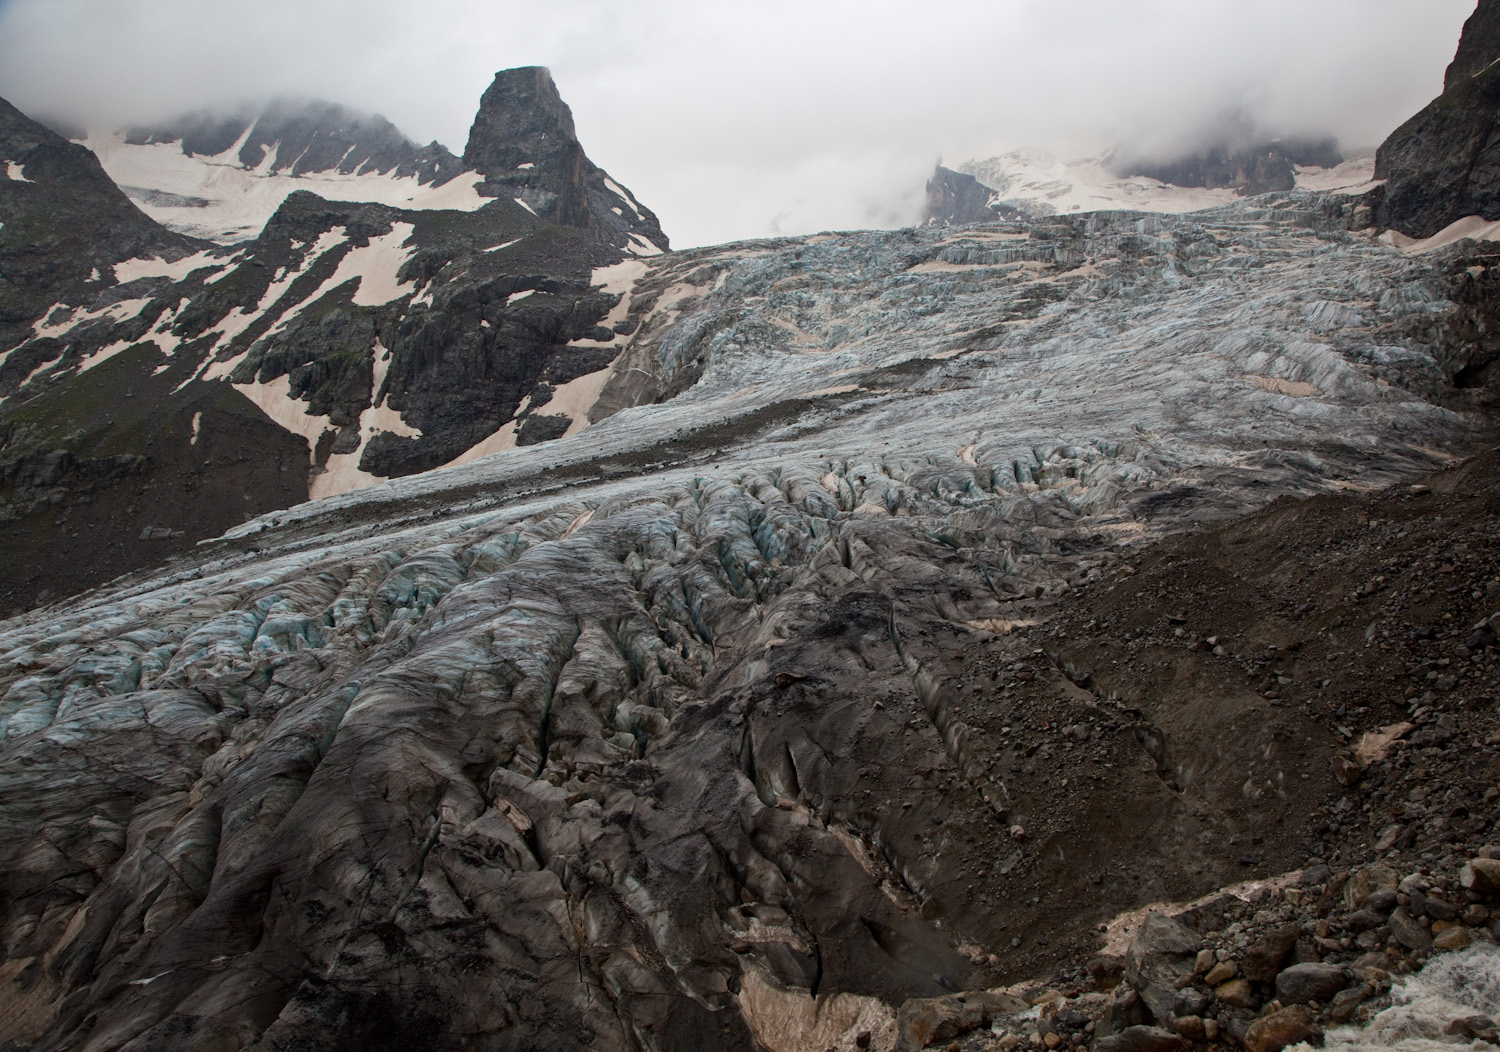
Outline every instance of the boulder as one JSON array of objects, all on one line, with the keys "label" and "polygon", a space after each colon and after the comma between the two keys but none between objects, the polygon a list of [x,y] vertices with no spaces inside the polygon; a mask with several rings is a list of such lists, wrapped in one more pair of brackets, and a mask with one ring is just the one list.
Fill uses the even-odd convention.
[{"label": "boulder", "polygon": [[1118,1034],[1100,1039],[1093,1045],[1095,1052],[1187,1052],[1192,1047],[1183,1037],[1155,1026],[1130,1026]]},{"label": "boulder", "polygon": [[1445,952],[1460,950],[1468,947],[1473,942],[1468,930],[1462,927],[1455,927],[1446,930],[1432,939],[1432,945],[1434,949]]},{"label": "boulder", "polygon": [[1193,973],[1197,953],[1202,947],[1202,939],[1182,922],[1155,911],[1147,913],[1131,943],[1126,955],[1125,979],[1139,993],[1153,1017],[1159,1021],[1166,1021],[1172,1013],[1179,982]]},{"label": "boulder", "polygon": [[947,1041],[987,1025],[1004,1012],[1023,1010],[1026,1006],[1016,999],[982,992],[967,992],[936,998],[906,1000],[898,1012],[898,1049],[915,1050],[937,1042]]},{"label": "boulder", "polygon": [[1371,865],[1351,874],[1344,888],[1344,899],[1346,907],[1351,910],[1357,910],[1367,905],[1372,895],[1379,889],[1387,889],[1394,892],[1398,884],[1398,876],[1394,870],[1382,865]]},{"label": "boulder", "polygon": [[1221,961],[1210,968],[1204,978],[1205,983],[1211,987],[1216,987],[1234,978],[1239,970],[1234,961]]},{"label": "boulder", "polygon": [[1466,863],[1460,870],[1460,882],[1465,889],[1486,896],[1500,894],[1500,859],[1484,858],[1475,858]]},{"label": "boulder", "polygon": [[1241,971],[1245,978],[1255,982],[1269,982],[1274,979],[1295,947],[1300,935],[1300,928],[1295,924],[1286,924],[1267,931],[1251,944],[1241,960]]},{"label": "boulder", "polygon": [[1409,950],[1421,950],[1430,948],[1432,944],[1432,935],[1404,909],[1398,909],[1389,917],[1392,935],[1400,945]]},{"label": "boulder", "polygon": [[1322,1045],[1324,1033],[1316,1024],[1310,1010],[1300,1005],[1283,1009],[1256,1020],[1246,1032],[1244,1043],[1248,1052],[1279,1052],[1288,1046],[1303,1042],[1318,1046]]},{"label": "boulder", "polygon": [[1215,993],[1220,1002],[1233,1009],[1243,1009],[1252,1008],[1256,1002],[1252,986],[1249,981],[1243,978],[1236,978],[1225,983],[1216,988]]},{"label": "boulder", "polygon": [[1332,964],[1316,963],[1295,964],[1283,971],[1275,978],[1277,999],[1286,1005],[1303,1004],[1314,1002],[1326,1003],[1350,983],[1341,967]]}]

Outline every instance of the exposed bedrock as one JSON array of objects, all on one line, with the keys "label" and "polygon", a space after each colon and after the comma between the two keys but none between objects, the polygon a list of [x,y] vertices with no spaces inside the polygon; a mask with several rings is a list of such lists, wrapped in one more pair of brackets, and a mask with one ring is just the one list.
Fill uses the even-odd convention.
[{"label": "exposed bedrock", "polygon": [[926,209],[923,221],[924,225],[963,225],[973,223],[991,223],[999,219],[1018,218],[1019,211],[1002,205],[991,208],[990,201],[996,194],[972,175],[954,171],[939,164],[926,186]]}]

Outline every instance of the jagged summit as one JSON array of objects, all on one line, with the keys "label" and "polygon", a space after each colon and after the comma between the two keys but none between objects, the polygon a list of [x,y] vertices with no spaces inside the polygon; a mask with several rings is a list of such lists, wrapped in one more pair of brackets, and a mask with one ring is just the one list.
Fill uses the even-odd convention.
[{"label": "jagged summit", "polygon": [[227,111],[197,110],[158,126],[138,126],[126,131],[125,142],[130,145],[179,144],[184,156],[221,157],[230,153],[245,168],[299,176],[312,173],[375,174],[415,177],[419,183],[440,185],[460,174],[464,167],[448,149],[435,142],[421,148],[382,115],[365,113],[321,99],[282,95],[264,106],[244,105]]},{"label": "jagged summit", "polygon": [[477,191],[485,196],[514,198],[542,218],[568,226],[597,228],[637,245],[664,251],[670,246],[655,216],[588,158],[577,138],[571,111],[562,98],[547,68],[536,66],[500,70],[481,99],[463,157],[463,166],[485,176]]}]

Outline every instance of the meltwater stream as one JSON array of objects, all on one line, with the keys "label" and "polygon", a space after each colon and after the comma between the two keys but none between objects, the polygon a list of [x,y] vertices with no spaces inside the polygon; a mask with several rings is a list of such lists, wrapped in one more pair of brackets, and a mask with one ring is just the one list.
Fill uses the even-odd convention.
[{"label": "meltwater stream", "polygon": [[[1329,1032],[1325,1047],[1343,1052],[1396,1049],[1405,1052],[1451,1052],[1457,1047],[1484,1049],[1493,1047],[1491,1043],[1471,1038],[1474,1029],[1493,1029],[1495,1016],[1500,1015],[1500,947],[1482,943],[1465,950],[1436,957],[1419,972],[1391,988],[1392,1005],[1376,1014],[1363,1026],[1347,1026]],[[1461,1021],[1470,1023],[1468,1027],[1453,1026]],[[1475,1016],[1485,1016],[1488,1020],[1475,1020]]]}]

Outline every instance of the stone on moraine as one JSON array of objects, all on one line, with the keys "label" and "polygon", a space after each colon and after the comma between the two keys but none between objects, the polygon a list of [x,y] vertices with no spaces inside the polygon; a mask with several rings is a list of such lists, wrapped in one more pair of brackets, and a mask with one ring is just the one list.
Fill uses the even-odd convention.
[{"label": "stone on moraine", "polygon": [[1155,1026],[1130,1026],[1118,1034],[1098,1040],[1094,1046],[1095,1052],[1186,1052],[1191,1046],[1182,1037]]},{"label": "stone on moraine", "polygon": [[1460,882],[1465,889],[1481,895],[1493,895],[1500,894],[1500,860],[1489,858],[1475,858],[1466,863],[1460,870]]},{"label": "stone on moraine", "polygon": [[1235,978],[1217,987],[1215,993],[1221,1003],[1232,1009],[1244,1009],[1253,1007],[1256,1002],[1252,986],[1249,981],[1243,978]]},{"label": "stone on moraine", "polygon": [[1345,903],[1348,909],[1356,910],[1365,906],[1373,893],[1379,888],[1396,889],[1398,877],[1394,870],[1382,865],[1371,865],[1352,874],[1344,890]]},{"label": "stone on moraine", "polygon": [[1024,1010],[1025,1005],[1013,998],[982,992],[968,992],[943,997],[907,1000],[900,1008],[897,1021],[899,1037],[898,1049],[920,1049],[936,1042],[948,1040],[990,1024],[993,1019],[1010,1011]]},{"label": "stone on moraine", "polygon": [[1244,1043],[1248,1052],[1279,1052],[1288,1046],[1304,1042],[1314,1045],[1322,1045],[1323,1031],[1316,1024],[1310,1010],[1300,1005],[1283,1009],[1255,1021],[1248,1029]]},{"label": "stone on moraine", "polygon": [[1295,947],[1301,931],[1297,924],[1285,924],[1263,933],[1244,954],[1241,963],[1241,970],[1246,979],[1256,982],[1269,982],[1274,979]]},{"label": "stone on moraine", "polygon": [[1342,990],[1333,996],[1329,1003],[1327,1011],[1330,1018],[1337,1023],[1346,1023],[1353,1017],[1358,1008],[1373,992],[1370,986],[1363,984]]},{"label": "stone on moraine", "polygon": [[1304,963],[1294,965],[1282,971],[1275,980],[1277,998],[1284,1004],[1306,1004],[1314,1001],[1324,1003],[1330,1001],[1333,996],[1348,985],[1348,981],[1341,967],[1332,964],[1316,963]]},{"label": "stone on moraine", "polygon": [[1398,904],[1397,893],[1391,888],[1379,888],[1371,893],[1366,903],[1368,909],[1383,914],[1389,914]]},{"label": "stone on moraine", "polygon": [[1179,1017],[1174,1022],[1174,1028],[1178,1035],[1190,1041],[1201,1041],[1206,1037],[1204,1019],[1200,1016],[1192,1015]]},{"label": "stone on moraine", "polygon": [[1472,938],[1466,928],[1455,927],[1444,931],[1432,940],[1432,947],[1436,950],[1444,952],[1455,951],[1467,948],[1472,943]]},{"label": "stone on moraine", "polygon": [[1127,951],[1125,977],[1128,983],[1138,991],[1154,1017],[1159,1021],[1167,1019],[1172,1011],[1179,982],[1192,973],[1195,958],[1202,945],[1201,938],[1183,923],[1162,913],[1151,911],[1144,918]]},{"label": "stone on moraine", "polygon": [[1400,945],[1409,950],[1421,950],[1432,946],[1432,935],[1404,909],[1398,909],[1389,917],[1392,935]]},{"label": "stone on moraine", "polygon": [[1207,973],[1204,978],[1205,983],[1211,987],[1216,987],[1232,979],[1237,973],[1237,965],[1232,961],[1221,961],[1212,967]]}]

